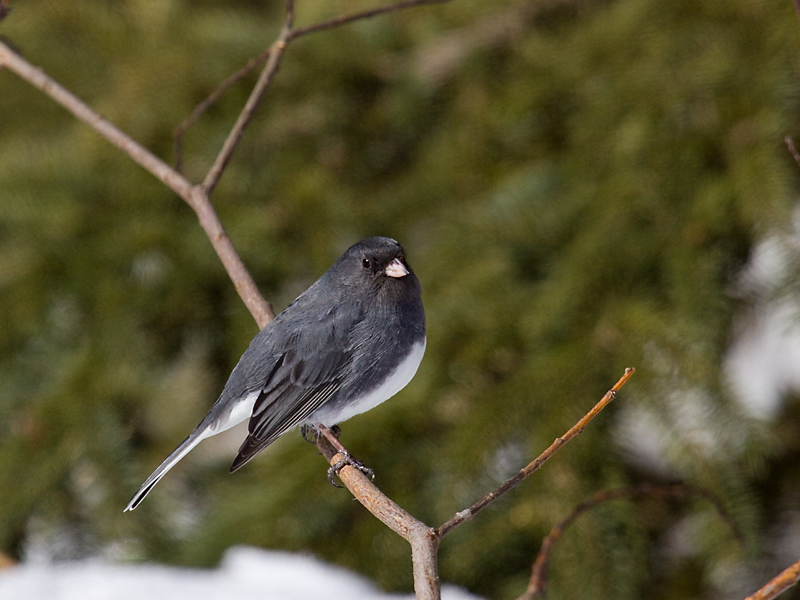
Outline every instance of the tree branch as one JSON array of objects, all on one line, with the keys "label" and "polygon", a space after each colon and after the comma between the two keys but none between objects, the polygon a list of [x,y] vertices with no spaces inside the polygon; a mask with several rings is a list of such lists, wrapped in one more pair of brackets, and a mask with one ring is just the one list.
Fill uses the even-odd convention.
[{"label": "tree branch", "polygon": [[[265,57],[267,61],[246,103],[202,184],[194,185],[183,176],[102,117],[44,73],[32,65],[0,41],[0,67],[4,66],[39,89],[95,130],[179,195],[194,211],[242,299],[261,329],[273,318],[272,308],[263,298],[228,237],[210,201],[210,196],[218,183],[258,105],[279,67],[282,56],[291,40],[314,32],[326,30],[359,20],[420,5],[445,3],[449,0],[409,0],[350,15],[346,15],[303,28],[293,29],[294,13],[293,0],[287,0],[285,21],[278,37],[262,55],[250,62],[255,66]],[[586,416],[535,460],[499,488],[468,509],[457,513],[455,517],[436,530],[416,519],[388,498],[357,469],[346,465],[340,472],[340,479],[356,498],[376,517],[411,544],[415,589],[420,600],[438,600],[440,594],[437,561],[438,546],[442,537],[536,471],[563,445],[582,430],[611,400],[633,373],[634,369],[627,369],[624,376]],[[189,118],[189,124],[178,129],[181,135],[208,105],[224,92],[227,79],[206,103],[201,103]],[[336,464],[341,457],[326,441],[317,441],[320,449],[331,464]],[[242,76],[241,70],[229,78],[231,82]]]},{"label": "tree branch", "polygon": [[[339,472],[339,478],[352,494],[369,512],[410,544],[412,552],[414,583],[417,600],[439,600],[440,594],[437,554],[439,538],[431,527],[415,518],[389,498],[361,471],[350,465],[345,465]],[[324,436],[319,435],[316,444],[331,466],[336,465],[343,457]]]},{"label": "tree branch", "polygon": [[272,305],[264,299],[253,279],[234,247],[210,201],[209,194],[200,184],[192,187],[191,195],[188,199],[184,198],[197,214],[200,224],[206,233],[235,287],[238,294],[258,325],[259,329],[263,329],[274,317]]},{"label": "tree branch", "polygon": [[294,18],[293,1],[289,0],[287,5],[285,22],[277,39],[269,48],[269,56],[266,64],[246,103],[229,134],[213,165],[201,185],[210,196],[219,181],[224,170],[231,158],[264,93],[271,83],[274,76],[278,69],[283,54],[292,35],[292,26]]},{"label": "tree branch", "polygon": [[580,515],[607,501],[639,496],[684,498],[688,495],[698,495],[710,501],[720,515],[731,528],[740,544],[744,544],[743,536],[733,520],[716,497],[706,490],[682,484],[656,486],[648,483],[644,483],[612,489],[599,491],[583,502],[578,505],[562,520],[554,526],[543,541],[539,552],[533,566],[531,579],[525,592],[517,600],[534,600],[545,596],[549,563],[550,557],[555,544],[562,536],[567,527],[573,523]]},{"label": "tree branch", "polygon": [[798,19],[800,19],[800,0],[793,0],[793,4],[795,8]]},{"label": "tree branch", "polygon": [[800,559],[798,561],[783,571],[755,593],[747,597],[745,600],[770,600],[776,597],[800,581]]},{"label": "tree branch", "polygon": [[[536,471],[565,444],[580,433],[591,420],[613,400],[619,390],[636,371],[629,367],[620,379],[589,412],[562,436],[558,438],[537,458],[498,488],[467,509],[460,512],[436,530],[432,528],[412,516],[383,493],[363,472],[347,464],[339,472],[339,477],[350,492],[371,513],[393,531],[411,543],[414,568],[415,590],[419,599],[439,598],[437,550],[440,540],[453,529],[472,517]],[[343,455],[322,435],[318,435],[316,444],[332,467],[342,460]]]},{"label": "tree branch", "polygon": [[43,70],[32,65],[0,40],[0,64],[42,92],[99,133],[108,141],[126,153],[132,159],[164,183],[183,199],[190,195],[192,184],[176,172],[172,168],[97,113],[77,97],[46,74]]},{"label": "tree branch", "polygon": [[[800,154],[797,150],[795,146],[792,137],[789,135],[785,135],[784,141],[793,157],[800,167]],[[795,0],[796,7],[800,4],[800,0]]]},{"label": "tree branch", "polygon": [[174,167],[179,173],[182,169],[182,158],[183,136],[212,105],[217,102],[224,93],[233,85],[246,76],[254,69],[268,59],[272,49],[271,45],[259,55],[249,60],[244,66],[228,77],[208,96],[196,106],[190,115],[173,130],[174,150]]},{"label": "tree branch", "polygon": [[[204,112],[212,105],[233,85],[274,54],[273,49],[282,39],[281,53],[285,50],[288,43],[295,39],[309,34],[334,28],[357,21],[421,5],[442,4],[451,0],[409,0],[402,2],[338,17],[302,28],[292,29],[291,20],[287,19],[288,27],[285,25],[278,40],[256,57],[251,58],[247,64],[225,79],[212,93],[196,106],[190,115],[173,131],[176,170],[180,171],[182,163],[182,143],[185,132],[192,127]],[[274,59],[274,64],[266,66],[248,101],[252,105],[246,118],[240,117],[230,134],[226,143],[228,149],[221,152],[206,179],[209,191],[215,186],[252,115],[253,110],[271,82],[272,77],[279,67],[280,55]]]},{"label": "tree branch", "polygon": [[294,30],[292,34],[292,39],[320,31],[332,29],[336,27],[372,17],[397,11],[422,5],[441,4],[451,1],[449,0],[409,0],[359,12],[348,15],[344,15],[319,23]]},{"label": "tree branch", "polygon": [[88,125],[141,166],[160,180],[178,195],[193,209],[241,298],[261,328],[273,318],[271,306],[261,295],[255,283],[239,257],[210,202],[208,193],[199,187],[193,185],[179,173],[101,116],[82,101],[50,77],[41,69],[35,67],[0,40],[0,66],[5,67],[44,93],[79,119]]},{"label": "tree branch", "polygon": [[630,378],[636,370],[632,368],[627,368],[624,374],[619,380],[589,412],[562,436],[558,438],[543,452],[533,461],[496,489],[468,508],[455,514],[452,518],[436,529],[436,533],[439,538],[443,537],[453,529],[471,518],[517,485],[536,471],[564,445],[583,431],[586,425],[615,398],[618,391]]},{"label": "tree branch", "polygon": [[7,17],[11,10],[8,6],[8,1],[10,0],[0,0],[0,21],[1,21],[6,17]]}]

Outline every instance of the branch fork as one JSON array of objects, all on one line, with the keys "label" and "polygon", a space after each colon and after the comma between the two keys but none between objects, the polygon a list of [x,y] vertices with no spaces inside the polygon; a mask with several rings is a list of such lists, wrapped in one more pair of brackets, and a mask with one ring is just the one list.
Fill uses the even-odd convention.
[{"label": "branch fork", "polygon": [[[264,299],[235,249],[209,199],[231,159],[248,124],[278,70],[283,55],[292,41],[303,36],[327,30],[360,20],[421,5],[444,3],[448,0],[409,0],[339,17],[301,28],[294,28],[294,0],[287,0],[285,21],[277,38],[267,49],[230,77],[175,130],[176,168],[170,166],[101,116],[76,96],[18,54],[0,39],[0,68],[6,68],[41,91],[100,134],[171,189],[194,210],[201,226],[206,233],[243,302],[262,329],[274,316],[271,305]],[[386,496],[359,469],[346,465],[338,471],[340,479],[363,506],[388,527],[409,542],[412,552],[415,588],[418,599],[431,600],[440,598],[437,557],[439,543],[445,535],[474,516],[536,471],[557,451],[584,428],[615,397],[616,393],[633,374],[634,369],[626,369],[625,374],[594,408],[563,436],[558,438],[537,458],[498,488],[471,506],[458,512],[436,529],[416,519]],[[192,184],[180,171],[181,136],[228,87],[258,66],[264,64],[254,88],[202,183]],[[336,465],[345,455],[320,436],[317,445],[330,464]],[[0,0],[0,6],[6,9],[6,0]]]},{"label": "branch fork", "polygon": [[[348,465],[340,469],[339,476],[344,485],[362,505],[387,526],[411,544],[415,589],[418,600],[438,600],[440,596],[438,583],[437,550],[442,538],[515,487],[540,468],[562,447],[581,432],[616,396],[618,391],[634,375],[635,369],[629,367],[619,380],[590,411],[562,436],[558,437],[547,449],[514,476],[471,506],[458,512],[449,520],[437,528],[433,528],[418,520],[391,500],[359,470]],[[317,439],[317,446],[332,466],[339,462],[342,456],[323,435]],[[436,587],[431,586],[435,580]]]}]

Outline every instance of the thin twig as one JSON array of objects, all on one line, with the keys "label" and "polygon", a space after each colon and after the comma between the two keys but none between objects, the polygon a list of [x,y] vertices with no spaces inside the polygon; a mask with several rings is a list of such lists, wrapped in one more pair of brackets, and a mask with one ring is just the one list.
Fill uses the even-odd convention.
[{"label": "thin twig", "polygon": [[620,379],[588,413],[562,436],[558,438],[543,452],[533,461],[496,489],[468,508],[457,513],[449,520],[435,530],[440,539],[453,529],[471,518],[517,485],[536,471],[564,445],[583,431],[586,425],[614,399],[619,389],[625,384],[636,370],[628,367]]},{"label": "thin twig", "polygon": [[44,93],[79,119],[101,134],[104,138],[127,154],[136,162],[164,183],[185,200],[190,194],[193,185],[164,162],[101,116],[73,94],[50,77],[41,69],[35,67],[0,40],[0,63],[24,80]]},{"label": "thin twig", "polygon": [[562,536],[567,527],[573,523],[580,515],[594,508],[604,502],[636,496],[683,498],[688,495],[698,495],[710,501],[720,515],[732,529],[740,544],[744,543],[743,536],[733,520],[716,497],[706,490],[683,484],[664,485],[659,486],[648,483],[643,483],[598,492],[572,509],[566,517],[554,526],[543,541],[539,552],[532,568],[532,575],[526,590],[517,600],[534,600],[545,596],[549,562],[554,545]]},{"label": "thin twig", "polygon": [[330,29],[359,20],[365,19],[421,5],[442,4],[451,0],[408,0],[406,1],[384,6],[355,13],[348,15],[343,15],[320,23],[293,30],[291,37],[292,39],[320,31]]},{"label": "thin twig", "polygon": [[800,18],[800,0],[793,0],[793,2],[796,12],[799,20]]},{"label": "thin twig", "polygon": [[262,53],[248,61],[246,65],[225,79],[212,93],[196,106],[190,115],[173,130],[174,148],[174,158],[175,170],[179,172],[182,170],[182,143],[185,132],[192,127],[203,114],[233,85],[245,77],[254,69],[268,59],[272,47],[267,47]]},{"label": "thin twig", "polygon": [[11,9],[8,5],[9,0],[0,0],[0,22],[7,17],[11,11]]},{"label": "thin twig", "polygon": [[760,589],[752,595],[748,596],[745,600],[770,600],[776,597],[800,581],[800,559],[798,561],[786,569]]},{"label": "thin twig", "polygon": [[[403,2],[338,17],[306,27],[294,29],[290,27],[287,33],[285,27],[279,40],[255,57],[251,58],[248,63],[224,80],[210,95],[197,105],[190,115],[173,130],[175,169],[180,172],[182,168],[183,138],[186,131],[191,128],[205,111],[216,102],[234,84],[243,78],[272,55],[273,47],[283,39],[284,44],[281,53],[291,40],[316,32],[331,29],[357,21],[421,5],[442,4],[451,0],[410,0]],[[207,177],[207,189],[212,190],[221,176],[221,172],[239,141],[243,131],[252,116],[252,112],[268,86],[278,66],[280,57],[277,57],[274,65],[265,67],[262,78],[268,80],[264,82],[259,81],[251,96],[253,106],[246,120],[237,123],[229,135],[230,148],[217,157],[217,162],[221,167],[212,168]]]},{"label": "thin twig", "polygon": [[[797,150],[794,144],[792,137],[788,134],[784,139],[784,140],[790,152],[799,166],[800,166],[800,154]],[[796,6],[800,1],[800,0],[795,0]]]},{"label": "thin twig", "polygon": [[274,317],[274,313],[271,303],[264,299],[251,275],[236,251],[215,210],[210,202],[209,193],[200,185],[194,185],[189,199],[185,199],[196,213],[199,221],[234,285],[238,294],[258,325],[259,329],[263,329]]},{"label": "thin twig", "polygon": [[224,170],[232,156],[263,95],[270,84],[279,67],[281,58],[292,34],[292,26],[294,18],[293,1],[289,0],[287,5],[285,22],[277,39],[269,48],[269,56],[266,64],[244,107],[238,117],[215,161],[201,185],[206,191],[210,195],[221,177]]}]

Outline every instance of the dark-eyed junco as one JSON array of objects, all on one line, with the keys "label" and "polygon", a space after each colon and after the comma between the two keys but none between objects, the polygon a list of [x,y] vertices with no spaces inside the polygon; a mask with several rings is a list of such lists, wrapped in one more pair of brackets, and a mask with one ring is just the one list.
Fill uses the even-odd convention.
[{"label": "dark-eyed junco", "polygon": [[249,433],[229,471],[235,471],[284,433],[295,426],[333,425],[375,407],[401,390],[415,374],[426,347],[425,319],[419,282],[407,263],[402,245],[387,237],[371,237],[351,246],[319,279],[255,336],[231,374],[220,396],[197,427],[164,461],[144,483],[124,510],[133,510],[168,471],[202,440],[249,419]]}]

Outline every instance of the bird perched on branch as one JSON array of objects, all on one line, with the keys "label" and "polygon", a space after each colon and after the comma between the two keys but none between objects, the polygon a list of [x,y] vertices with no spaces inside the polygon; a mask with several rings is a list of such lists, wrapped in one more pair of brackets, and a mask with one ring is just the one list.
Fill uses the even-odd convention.
[{"label": "bird perched on branch", "polygon": [[168,471],[201,441],[249,419],[248,433],[229,471],[234,472],[287,431],[295,427],[330,427],[379,405],[405,387],[417,371],[426,347],[425,319],[419,282],[406,261],[404,250],[397,241],[385,237],[370,237],[352,246],[310,287],[256,335],[232,372],[220,396],[197,427],[155,470],[132,498],[125,510],[133,510]]}]

